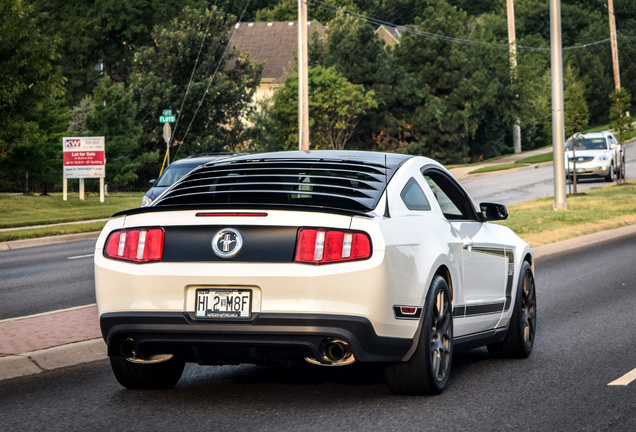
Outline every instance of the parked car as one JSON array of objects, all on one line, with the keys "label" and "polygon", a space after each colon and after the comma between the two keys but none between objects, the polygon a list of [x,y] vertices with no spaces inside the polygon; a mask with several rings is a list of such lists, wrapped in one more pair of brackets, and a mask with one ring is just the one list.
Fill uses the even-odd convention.
[{"label": "parked car", "polygon": [[566,175],[568,180],[572,179],[576,170],[576,178],[583,178],[600,177],[609,182],[614,181],[620,169],[623,179],[625,175],[625,161],[621,146],[610,132],[605,131],[583,134],[576,134],[568,140],[565,146],[566,156],[565,160],[566,168]]},{"label": "parked car", "polygon": [[151,187],[142,198],[141,207],[146,207],[170,186],[176,181],[195,168],[208,162],[235,155],[235,153],[216,153],[212,154],[195,155],[175,161],[166,168],[156,180],[150,180]]},{"label": "parked car", "polygon": [[536,297],[533,273],[534,260],[530,246],[506,227],[488,222],[508,218],[506,206],[493,203],[476,204],[445,168],[431,159],[406,155],[350,151],[313,151],[246,155],[209,163],[186,174],[148,207],[119,212],[107,224],[96,242],[95,265],[96,294],[100,323],[114,375],[127,388],[170,388],[178,382],[187,361],[205,365],[289,363],[305,361],[318,366],[348,366],[355,362],[383,363],[385,379],[391,391],[400,394],[438,394],[447,386],[454,351],[486,345],[493,355],[522,359],[532,352],[536,327]]}]

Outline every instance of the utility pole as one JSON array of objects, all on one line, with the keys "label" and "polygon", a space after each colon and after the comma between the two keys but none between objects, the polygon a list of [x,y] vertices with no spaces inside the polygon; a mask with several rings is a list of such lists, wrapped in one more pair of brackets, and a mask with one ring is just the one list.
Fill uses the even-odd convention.
[{"label": "utility pole", "polygon": [[[507,10],[508,32],[510,52],[511,74],[511,80],[514,84],[516,80],[517,58],[515,25],[514,8],[514,4],[513,0],[507,0]],[[521,153],[521,137],[519,119],[515,117],[515,123],[513,126],[513,139],[514,153]]]},{"label": "utility pole", "polygon": [[299,150],[304,151],[309,151],[309,137],[308,80],[307,30],[307,5],[305,0],[298,0],[299,29],[298,44],[298,56],[299,98]]},{"label": "utility pole", "polygon": [[610,29],[611,49],[614,75],[615,87],[616,90],[620,90],[621,86],[620,79],[619,64],[617,48],[617,42],[616,31],[615,18],[613,4],[613,0],[608,0],[608,8]]},{"label": "utility pole", "polygon": [[564,126],[563,70],[562,58],[561,15],[560,0],[550,0],[550,27],[552,94],[552,116],[554,188],[555,200],[553,204],[553,210],[563,210],[568,209],[566,197],[565,175],[564,140],[565,131]]}]

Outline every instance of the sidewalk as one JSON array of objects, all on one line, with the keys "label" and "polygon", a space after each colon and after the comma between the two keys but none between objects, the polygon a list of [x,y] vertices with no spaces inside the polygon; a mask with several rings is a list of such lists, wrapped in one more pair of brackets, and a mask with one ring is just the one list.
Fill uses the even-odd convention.
[{"label": "sidewalk", "polygon": [[[478,169],[491,166],[514,163],[519,160],[534,156],[553,152],[553,147],[551,146],[535,150],[509,155],[499,159],[489,162],[469,165],[469,166],[453,168],[449,170],[456,179],[460,180],[469,176],[469,173]],[[520,166],[514,169],[529,169],[534,167],[535,165],[529,166]],[[546,165],[552,165],[552,162],[545,162]]]},{"label": "sidewalk", "polygon": [[88,305],[74,308],[0,321],[0,380],[35,374],[41,372],[106,358],[106,346],[101,337],[96,305]]},{"label": "sidewalk", "polygon": [[[100,332],[96,305],[93,304],[35,315],[15,318],[0,321],[0,380],[26,376],[60,368],[98,360],[106,359],[106,347]],[[562,251],[579,249],[620,237],[636,233],[636,225],[633,225],[608,231],[600,232],[556,243],[534,248],[535,259],[541,261]]]}]

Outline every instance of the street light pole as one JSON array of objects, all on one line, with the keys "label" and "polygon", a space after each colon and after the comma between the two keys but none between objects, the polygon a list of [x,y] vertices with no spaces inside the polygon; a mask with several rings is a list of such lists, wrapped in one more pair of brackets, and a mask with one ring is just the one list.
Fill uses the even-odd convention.
[{"label": "street light pole", "polygon": [[550,27],[552,94],[552,116],[554,188],[555,200],[553,206],[553,210],[562,210],[569,209],[566,198],[564,146],[564,108],[563,85],[562,45],[561,34],[561,15],[560,0],[550,0]]}]

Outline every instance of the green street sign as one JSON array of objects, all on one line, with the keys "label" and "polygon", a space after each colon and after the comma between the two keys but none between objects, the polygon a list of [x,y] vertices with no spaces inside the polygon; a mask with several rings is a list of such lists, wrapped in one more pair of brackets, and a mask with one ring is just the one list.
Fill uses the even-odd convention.
[{"label": "green street sign", "polygon": [[166,109],[162,111],[162,115],[165,116],[172,116],[173,114],[172,110],[170,109]]},{"label": "green street sign", "polygon": [[159,122],[162,123],[175,123],[176,121],[176,116],[172,115],[163,115],[159,116]]}]

